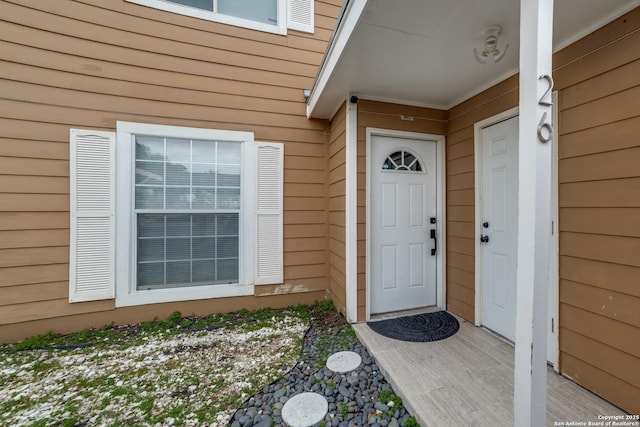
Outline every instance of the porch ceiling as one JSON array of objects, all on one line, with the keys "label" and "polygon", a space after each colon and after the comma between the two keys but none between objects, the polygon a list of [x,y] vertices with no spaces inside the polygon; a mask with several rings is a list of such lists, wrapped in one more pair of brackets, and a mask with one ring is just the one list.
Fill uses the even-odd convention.
[{"label": "porch ceiling", "polygon": [[[309,100],[308,113],[309,117],[330,118],[349,93],[365,98],[444,109],[448,109],[517,72],[519,63],[519,18],[520,2],[515,0],[351,0],[326,56]],[[554,52],[564,47],[639,5],[640,0],[556,0],[554,8]],[[500,25],[503,31],[498,40],[498,48],[503,49],[508,44],[508,50],[501,62],[495,64],[489,60],[485,66],[475,61],[473,48],[482,49],[481,31],[491,25]],[[349,20],[354,25],[349,29]]]}]

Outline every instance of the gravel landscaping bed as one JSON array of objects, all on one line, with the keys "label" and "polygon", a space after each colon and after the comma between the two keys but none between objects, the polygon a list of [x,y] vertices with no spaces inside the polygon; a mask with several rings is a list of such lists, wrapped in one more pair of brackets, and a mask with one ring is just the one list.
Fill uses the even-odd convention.
[{"label": "gravel landscaping bed", "polygon": [[137,325],[113,326],[62,336],[51,334],[30,338],[22,343],[0,346],[0,425],[45,427],[50,426],[80,427],[85,426],[224,426],[245,398],[264,384],[280,377],[297,362],[304,332],[308,327],[309,308],[300,307],[288,310],[266,310],[197,317],[182,318],[176,312],[166,321],[145,322]]},{"label": "gravel landscaping bed", "polygon": [[[328,426],[351,427],[369,425],[373,427],[418,426],[415,420],[402,405],[402,400],[396,395],[365,347],[358,340],[353,330],[336,311],[328,311],[312,321],[304,337],[302,358],[292,369],[279,379],[264,387],[245,401],[239,410],[235,412],[229,424],[232,427],[247,427],[254,426],[265,427],[282,424],[281,411],[288,399],[302,392],[315,392],[325,397],[329,404],[329,410],[324,420],[315,426]],[[362,363],[356,370],[342,374],[332,371],[325,366],[328,356],[341,351],[352,351],[360,355]]]},{"label": "gravel landscaping bed", "polygon": [[[45,427],[50,426],[82,427],[87,426],[228,426],[237,427],[282,425],[282,408],[289,398],[305,391],[316,392],[327,399],[329,412],[319,426],[416,426],[415,419],[408,414],[367,351],[357,339],[353,330],[336,311],[329,300],[310,306],[299,306],[276,310],[241,311],[202,317],[182,317],[177,311],[166,319],[121,326],[108,325],[99,329],[89,329],[68,335],[47,334],[29,338],[21,343],[0,345],[0,425]],[[334,353],[348,350],[358,353],[363,361],[356,370],[343,374],[335,373],[325,367],[326,359]]]}]

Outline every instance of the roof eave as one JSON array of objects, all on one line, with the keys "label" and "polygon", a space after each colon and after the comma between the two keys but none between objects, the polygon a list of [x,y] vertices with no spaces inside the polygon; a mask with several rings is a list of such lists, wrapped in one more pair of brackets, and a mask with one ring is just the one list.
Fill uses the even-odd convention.
[{"label": "roof eave", "polygon": [[338,20],[337,26],[330,40],[328,48],[322,61],[307,103],[307,118],[314,118],[331,119],[317,113],[316,109],[334,71],[344,52],[348,42],[351,38],[360,20],[369,0],[346,0]]}]

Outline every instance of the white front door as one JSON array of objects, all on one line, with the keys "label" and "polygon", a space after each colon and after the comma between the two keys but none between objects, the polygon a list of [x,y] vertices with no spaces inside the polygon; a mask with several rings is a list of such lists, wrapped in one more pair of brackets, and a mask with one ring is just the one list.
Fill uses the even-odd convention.
[{"label": "white front door", "polygon": [[482,325],[513,341],[515,340],[516,274],[517,245],[518,191],[518,116],[482,129],[482,173],[481,202],[482,206],[480,222],[482,261]]},{"label": "white front door", "polygon": [[370,174],[371,178],[370,199],[370,313],[382,313],[436,305],[436,263],[437,253],[435,249],[437,235],[436,224],[444,219],[437,218],[436,142],[386,136],[373,136],[371,142]]}]

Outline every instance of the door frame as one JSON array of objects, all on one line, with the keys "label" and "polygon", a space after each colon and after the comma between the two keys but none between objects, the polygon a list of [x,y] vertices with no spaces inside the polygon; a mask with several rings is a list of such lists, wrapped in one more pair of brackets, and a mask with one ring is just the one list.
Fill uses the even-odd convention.
[{"label": "door frame", "polygon": [[370,240],[371,234],[371,217],[370,210],[371,204],[370,195],[371,183],[372,139],[376,136],[434,141],[436,142],[436,165],[437,169],[436,180],[436,215],[438,219],[436,225],[438,244],[436,256],[436,304],[438,308],[445,309],[446,305],[446,231],[445,180],[446,176],[445,165],[445,136],[432,134],[367,127],[366,132],[366,224],[366,265],[365,269],[366,275],[366,322],[371,320],[370,286],[371,270]]},{"label": "door frame", "polygon": [[[552,302],[548,308],[551,321],[554,322],[552,330],[553,354],[552,363],[555,371],[559,373],[559,253],[558,206],[558,128],[557,90],[552,93],[553,105],[552,109],[553,131],[552,138],[554,142],[552,149],[551,185],[552,189],[551,198],[551,213],[553,234],[550,245],[549,266],[550,298]],[[482,150],[482,130],[488,127],[519,115],[519,108],[515,107],[475,123],[474,124],[474,161],[475,207],[474,236],[475,260],[475,326],[482,327],[482,254],[480,242],[478,237],[482,232],[481,226],[482,216],[482,185],[483,173]]]}]

